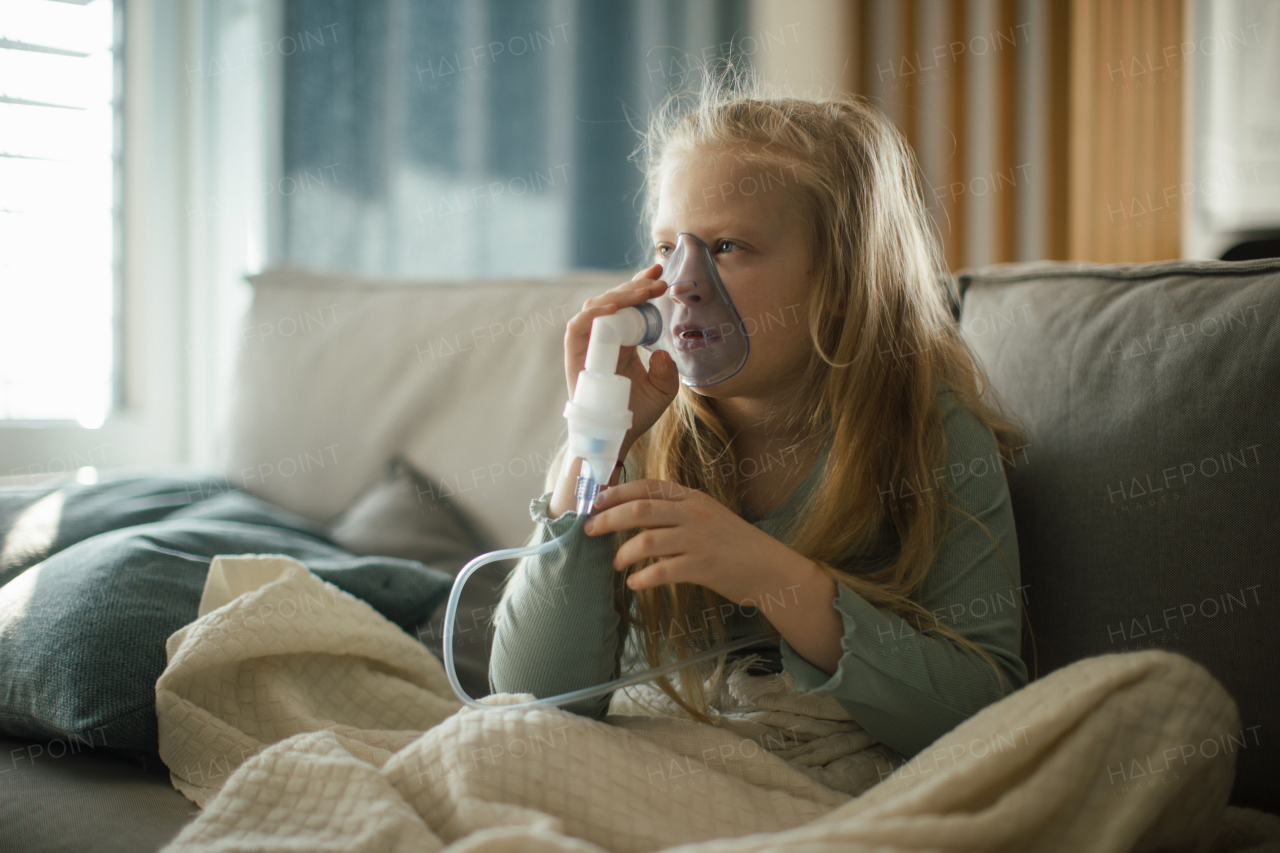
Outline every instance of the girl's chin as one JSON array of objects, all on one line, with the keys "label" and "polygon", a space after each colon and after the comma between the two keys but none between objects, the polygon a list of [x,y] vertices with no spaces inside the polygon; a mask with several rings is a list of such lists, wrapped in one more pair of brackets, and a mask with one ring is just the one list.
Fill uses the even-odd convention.
[{"label": "girl's chin", "polygon": [[723,381],[712,385],[698,387],[688,386],[692,391],[704,397],[722,399],[749,395],[753,389],[749,376],[744,376],[745,370]]},{"label": "girl's chin", "polygon": [[743,397],[755,399],[777,399],[795,389],[802,382],[802,376],[798,374],[784,380],[769,381],[760,376],[747,365],[742,371],[728,379],[716,384],[700,387],[686,386],[704,398],[725,399]]}]

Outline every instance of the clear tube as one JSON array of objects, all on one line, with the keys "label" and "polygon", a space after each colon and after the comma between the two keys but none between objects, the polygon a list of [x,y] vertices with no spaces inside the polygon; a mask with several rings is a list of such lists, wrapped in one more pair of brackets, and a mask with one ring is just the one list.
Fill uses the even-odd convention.
[{"label": "clear tube", "polygon": [[[456,577],[447,605],[443,630],[443,662],[446,675],[454,692],[465,705],[477,708],[495,707],[473,699],[464,691],[455,671],[453,639],[457,608],[466,581],[476,570],[492,562],[544,554],[562,547],[584,524],[600,487],[593,479],[580,477],[578,481],[577,498],[578,517],[573,526],[561,536],[540,545],[504,549],[481,555],[467,563]],[[761,641],[781,636],[776,630],[736,640],[677,661],[593,686],[554,696],[501,706],[505,708],[516,708],[565,704],[610,693],[617,689],[649,681]]]}]

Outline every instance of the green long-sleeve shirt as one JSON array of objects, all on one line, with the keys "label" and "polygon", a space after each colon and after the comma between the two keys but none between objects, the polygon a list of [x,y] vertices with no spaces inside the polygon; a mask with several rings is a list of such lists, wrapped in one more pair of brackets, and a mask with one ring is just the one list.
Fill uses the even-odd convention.
[{"label": "green long-sleeve shirt", "polygon": [[[797,654],[786,640],[732,654],[762,653],[770,670],[786,669],[802,692],[829,691],[866,731],[907,758],[1001,696],[999,680],[986,662],[944,637],[917,632],[902,618],[875,607],[841,583],[837,594],[831,604],[843,619],[842,654],[835,674],[827,675]],[[882,484],[883,498],[910,490],[943,489],[952,505],[985,524],[1000,550],[974,522],[960,513],[952,513],[937,559],[915,600],[992,656],[1013,690],[1027,684],[1027,671],[1020,657],[1021,600],[1017,540],[1003,464],[1018,464],[1017,453],[1001,459],[993,433],[946,390],[939,392],[949,460],[924,483]],[[616,677],[626,639],[626,625],[613,609],[613,536],[588,537],[579,529],[564,548],[521,562],[498,609],[490,668],[491,688],[498,692],[526,692],[542,698],[601,683]],[[825,465],[825,449],[807,476],[786,501],[759,519],[746,509],[742,518],[786,543]],[[547,516],[549,493],[532,502],[531,513],[540,526],[540,543],[572,529],[577,515],[571,511],[552,521]],[[893,554],[899,546],[896,530],[886,523],[877,548],[836,565],[854,574],[870,560]],[[736,608],[727,621],[731,638],[745,637],[771,630],[763,615]],[[610,696],[565,705],[565,709],[600,720],[606,714]]]}]

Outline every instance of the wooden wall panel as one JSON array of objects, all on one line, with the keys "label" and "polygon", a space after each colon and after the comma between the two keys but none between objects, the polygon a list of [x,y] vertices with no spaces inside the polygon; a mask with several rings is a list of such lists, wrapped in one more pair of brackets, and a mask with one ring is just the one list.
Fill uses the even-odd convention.
[{"label": "wooden wall panel", "polygon": [[1073,32],[1070,0],[1048,0],[1044,19],[1047,38],[1041,43],[1047,65],[1045,77],[1046,128],[1043,161],[1048,167],[1040,173],[1045,184],[1044,209],[1040,212],[1044,234],[1044,257],[1051,259],[1066,259],[1070,257],[1069,238],[1071,223],[1067,200],[1069,189],[1069,143],[1071,122],[1070,95],[1071,91],[1070,58],[1073,41]]},{"label": "wooden wall panel", "polygon": [[[993,253],[998,258],[1012,261],[1015,257],[1014,243],[1016,234],[1015,217],[1018,209],[1017,172],[1016,118],[1017,106],[1017,31],[1015,16],[1016,0],[998,0],[996,27],[993,40],[1001,47],[996,52],[996,85],[999,89],[995,94],[995,170],[993,174]],[[1010,34],[1009,43],[1004,41],[1006,33]]]},{"label": "wooden wall panel", "polygon": [[[1178,0],[1072,0],[1071,100],[1070,157],[1068,196],[1071,224],[1068,249],[1070,257],[1105,262],[1140,262],[1180,256],[1180,212],[1176,193],[1166,199],[1165,189],[1180,184],[1182,103],[1185,79],[1176,47],[1182,40],[1183,3]],[[1169,60],[1169,48],[1178,59]]]},{"label": "wooden wall panel", "polygon": [[[1017,224],[1030,222],[1042,257],[1107,262],[1140,262],[1180,256],[1180,219],[1176,192],[1166,199],[1165,189],[1180,184],[1183,70],[1166,50],[1183,42],[1183,0],[857,0],[849,32],[854,73],[845,75],[851,86],[894,117],[917,151],[927,175],[946,175],[946,186],[929,187],[948,263],[952,268],[1035,258],[1018,256]],[[929,16],[945,17],[949,44],[925,44]],[[1039,91],[1016,85],[1028,62],[1041,63]],[[1029,115],[1041,129],[1035,151],[1017,129]],[[924,86],[939,87],[925,101],[944,104],[936,120],[921,107]],[[940,133],[939,124],[955,139],[948,147],[924,143],[924,134]],[[976,144],[991,147],[979,157]]]}]

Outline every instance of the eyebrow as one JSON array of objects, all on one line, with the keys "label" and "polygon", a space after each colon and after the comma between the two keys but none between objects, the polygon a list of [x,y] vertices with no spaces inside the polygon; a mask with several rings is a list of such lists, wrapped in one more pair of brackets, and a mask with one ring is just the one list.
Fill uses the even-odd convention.
[{"label": "eyebrow", "polygon": [[[714,225],[712,230],[729,234],[740,234],[745,238],[753,235],[753,230],[751,226],[744,222],[738,221],[731,221],[725,223]],[[655,242],[660,240],[659,233],[660,229],[656,228],[650,233],[650,239]],[[675,234],[684,233],[676,230]]]}]

